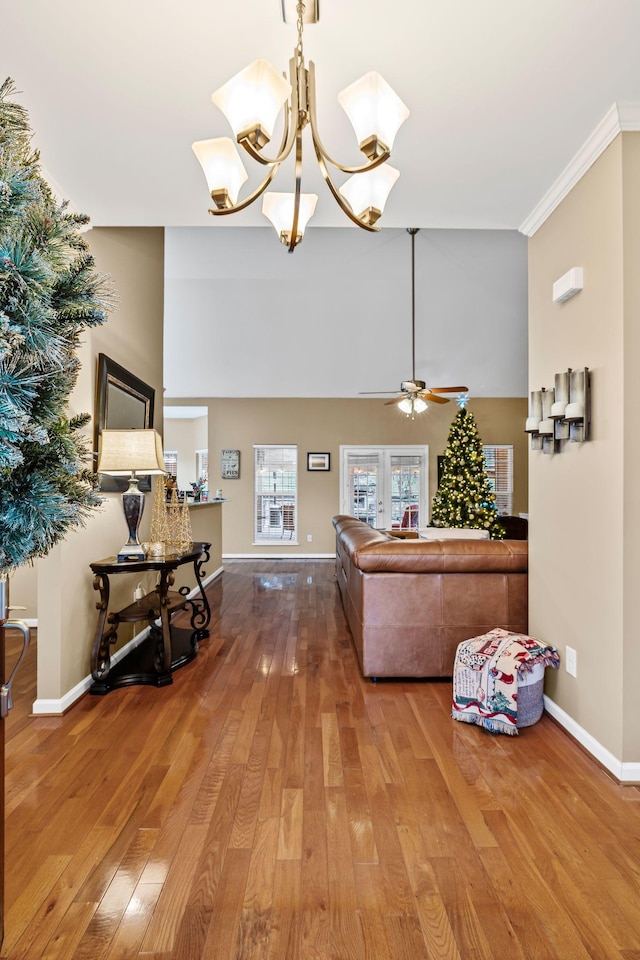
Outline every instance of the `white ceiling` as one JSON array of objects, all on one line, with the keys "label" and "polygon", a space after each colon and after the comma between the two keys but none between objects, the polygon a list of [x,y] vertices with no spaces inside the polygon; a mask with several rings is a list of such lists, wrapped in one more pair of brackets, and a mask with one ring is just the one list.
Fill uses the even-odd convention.
[{"label": "white ceiling", "polygon": [[[345,163],[359,163],[350,127],[336,100],[337,92],[370,69],[378,69],[412,110],[398,135],[392,161],[401,173],[382,222],[391,227],[519,228],[615,101],[640,99],[640,4],[635,0],[411,0],[322,0],[320,23],[305,28],[305,55],[316,63],[321,134],[330,152]],[[171,225],[176,226],[264,224],[258,208],[215,223],[207,213],[208,197],[204,178],[190,148],[192,140],[227,134],[226,122],[209,101],[210,92],[251,61],[262,56],[284,71],[295,46],[295,25],[282,23],[279,0],[246,0],[242,3],[195,0],[111,0],[107,4],[76,0],[0,1],[0,74],[12,77],[28,110],[44,165],[76,207],[88,213],[94,225]],[[341,226],[347,223],[322,184],[315,225]],[[308,143],[304,189],[314,189],[316,165]],[[286,171],[279,171],[275,189],[292,189]]]}]

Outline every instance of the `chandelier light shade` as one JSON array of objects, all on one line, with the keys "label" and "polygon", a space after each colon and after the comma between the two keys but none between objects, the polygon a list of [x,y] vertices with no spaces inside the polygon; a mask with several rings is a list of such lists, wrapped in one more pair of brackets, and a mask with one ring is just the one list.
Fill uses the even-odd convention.
[{"label": "chandelier light shade", "polygon": [[[267,192],[263,196],[262,212],[270,220],[282,242],[289,245],[291,241],[290,233],[294,212],[294,194]],[[297,235],[294,246],[302,239],[307,223],[315,211],[318,197],[314,194],[301,194],[297,228]]]},{"label": "chandelier light shade", "polygon": [[399,177],[399,171],[387,163],[358,175],[353,175],[339,188],[339,192],[350,205],[359,218],[371,224],[375,223],[381,216],[391,189]]},{"label": "chandelier light shade", "polygon": [[118,562],[140,560],[145,558],[144,550],[138,538],[139,525],[143,514],[145,495],[138,489],[138,475],[160,475],[166,472],[161,436],[154,429],[134,429],[112,430],[106,429],[101,432],[97,472],[115,476],[129,476],[129,487],[122,495],[123,510],[130,537],[117,554]]},{"label": "chandelier light shade", "polygon": [[275,123],[283,105],[291,93],[291,86],[275,69],[268,61],[260,58],[244,69],[211,95],[211,100],[226,117],[238,141],[247,136],[254,145],[264,146],[270,141]]},{"label": "chandelier light shade", "polygon": [[194,142],[193,149],[204,171],[212,198],[218,197],[220,202],[227,205],[236,203],[241,187],[248,178],[248,175],[235,146],[231,138],[226,137]]},{"label": "chandelier light shade", "polygon": [[[303,130],[309,126],[315,156],[329,190],[346,216],[363,229],[376,231],[391,189],[399,176],[398,170],[386,166],[398,129],[410,114],[408,108],[379,74],[373,70],[339,94],[338,100],[352,123],[361,152],[367,157],[367,162],[353,166],[342,165],[330,156],[320,139],[316,116],[315,69],[312,61],[306,68],[303,51],[302,34],[308,6],[313,6],[311,20],[317,19],[317,4],[312,0],[308,3],[296,2],[298,41],[289,65],[289,82],[265,60],[256,60],[212,94],[211,100],[224,113],[239,145],[257,162],[267,168],[265,178],[247,197],[238,200],[240,188],[248,177],[237,151],[228,137],[193,142],[192,147],[203,168],[214,206],[208,211],[214,216],[230,214],[244,209],[264,194],[263,213],[271,220],[281,240],[291,253],[303,237],[306,225],[315,210],[317,196],[302,193]],[[295,147],[295,188],[292,194],[265,193],[283,161],[293,153]],[[272,157],[266,156],[262,151],[270,142],[280,112],[283,116],[281,143]],[[341,185],[335,183],[330,168],[350,177]],[[285,19],[293,0],[282,0]]]},{"label": "chandelier light shade", "polygon": [[337,100],[349,118],[357,138],[361,151],[371,158],[392,149],[395,137],[401,125],[409,116],[408,108],[378,72],[371,71],[338,94]]}]

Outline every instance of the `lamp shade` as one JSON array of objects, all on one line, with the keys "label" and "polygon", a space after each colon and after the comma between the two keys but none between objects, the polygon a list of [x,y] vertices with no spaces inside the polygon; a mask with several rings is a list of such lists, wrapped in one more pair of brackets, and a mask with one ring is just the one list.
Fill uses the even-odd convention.
[{"label": "lamp shade", "polygon": [[164,462],[162,440],[158,432],[152,429],[133,429],[111,430],[107,429],[102,431],[100,438],[100,447],[97,472],[113,476],[129,476],[136,473],[157,475],[166,473]]},{"label": "lamp shade", "polygon": [[248,179],[248,175],[232,140],[226,137],[193,142],[192,148],[203,169],[211,195],[225,190],[232,203],[236,203],[240,189],[244,183]]},{"label": "lamp shade", "polygon": [[[295,194],[289,193],[265,192],[263,200],[262,212],[270,220],[279,236],[283,242],[290,242],[293,220]],[[296,242],[302,239],[307,224],[315,210],[318,197],[314,194],[300,194],[300,207],[298,221]]]},{"label": "lamp shade", "polygon": [[346,199],[354,213],[361,218],[367,211],[372,209],[382,214],[390,192],[399,176],[399,171],[394,168],[387,163],[383,163],[378,167],[362,173],[352,175],[339,189],[340,194]]},{"label": "lamp shade", "polygon": [[225,115],[236,137],[260,130],[267,140],[271,138],[277,116],[283,104],[291,92],[291,85],[267,60],[259,59],[249,65],[211,95],[211,100]]},{"label": "lamp shade", "polygon": [[338,101],[345,111],[353,127],[359,144],[374,136],[390,150],[399,128],[409,115],[410,111],[379,73],[371,71],[338,94]]}]

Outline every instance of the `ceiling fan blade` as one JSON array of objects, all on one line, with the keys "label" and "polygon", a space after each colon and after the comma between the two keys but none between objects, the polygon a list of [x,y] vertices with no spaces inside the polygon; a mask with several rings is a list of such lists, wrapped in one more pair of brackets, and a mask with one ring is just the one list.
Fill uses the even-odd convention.
[{"label": "ceiling fan blade", "polygon": [[394,394],[399,392],[397,391],[368,391],[366,392],[360,391],[358,395],[373,395]]},{"label": "ceiling fan blade", "polygon": [[434,387],[433,387],[429,386],[428,390],[433,393],[454,392],[467,392],[469,387],[463,386]]},{"label": "ceiling fan blade", "polygon": [[405,398],[404,394],[399,396],[394,398],[394,399],[386,401],[384,405],[389,405],[396,404],[403,400]]},{"label": "ceiling fan blade", "polygon": [[446,403],[450,402],[450,398],[442,397],[437,395],[430,392],[430,390],[425,390],[418,395],[426,401],[431,402],[441,403]]}]

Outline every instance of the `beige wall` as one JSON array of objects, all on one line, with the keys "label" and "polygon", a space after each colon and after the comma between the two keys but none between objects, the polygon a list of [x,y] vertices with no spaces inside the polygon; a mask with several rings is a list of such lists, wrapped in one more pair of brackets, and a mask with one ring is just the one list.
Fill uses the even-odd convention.
[{"label": "beige wall", "polygon": [[640,675],[640,644],[638,640],[638,626],[640,619],[639,585],[640,581],[640,499],[638,495],[638,480],[640,476],[640,392],[638,388],[638,361],[640,357],[640,270],[638,266],[640,262],[640,134],[629,133],[622,136],[623,162],[623,193],[624,203],[623,226],[624,270],[624,433],[623,552],[624,575],[623,582],[623,736],[622,759],[640,759],[640,700],[637,689],[637,679]]},{"label": "beige wall", "polygon": [[[585,443],[564,444],[562,452],[551,456],[533,451],[530,456],[530,632],[565,653],[567,644],[577,650],[577,678],[572,677],[563,669],[548,672],[546,693],[576,723],[621,762],[640,761],[639,699],[634,687],[640,665],[637,640],[638,606],[638,514],[637,481],[639,464],[637,370],[639,285],[637,264],[640,254],[640,135],[624,133],[609,146],[529,242],[530,331],[529,336],[530,387],[553,386],[553,373],[587,365],[592,371],[592,439]],[[584,267],[584,290],[565,304],[552,304],[552,283],[573,266]]]},{"label": "beige wall", "polygon": [[[209,488],[212,493],[219,487],[229,502],[223,505],[223,554],[332,554],[336,546],[331,519],[339,510],[339,448],[341,444],[428,444],[430,451],[430,497],[436,490],[437,455],[444,451],[451,423],[457,411],[456,403],[430,407],[426,415],[411,421],[381,399],[220,399],[192,398],[187,402],[209,405]],[[253,447],[254,443],[297,444],[299,453],[299,544],[274,547],[253,547]],[[527,445],[523,428],[526,415],[526,400],[516,399],[473,399],[469,408],[474,414],[484,443],[510,443],[514,444],[515,478],[514,512],[527,512]],[[222,480],[220,476],[220,451],[225,448],[241,449],[240,480]],[[332,469],[327,473],[306,472],[306,454],[310,451],[330,452]],[[309,533],[314,541],[307,543]]]},{"label": "beige wall", "polygon": [[[103,352],[156,389],[155,426],[162,430],[163,306],[164,239],[162,229],[98,229],[90,231],[88,238],[98,269],[110,276],[118,297],[118,305],[105,325],[88,332],[80,354],[82,369],[71,402],[71,412],[93,411],[98,353]],[[38,562],[38,701],[59,699],[87,676],[96,621],[95,603],[98,595],[93,589],[89,562],[114,554],[126,539],[127,533],[119,494],[105,494],[105,504],[91,518],[84,529],[71,534],[44,559]],[[118,596],[130,601],[136,578],[124,577],[114,579],[114,602],[119,603]],[[145,536],[150,521],[152,502],[149,494],[141,532]]]}]

